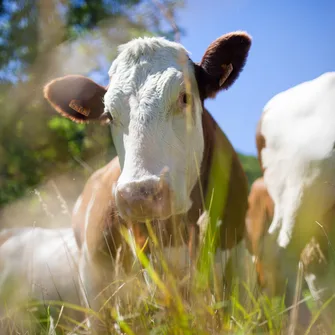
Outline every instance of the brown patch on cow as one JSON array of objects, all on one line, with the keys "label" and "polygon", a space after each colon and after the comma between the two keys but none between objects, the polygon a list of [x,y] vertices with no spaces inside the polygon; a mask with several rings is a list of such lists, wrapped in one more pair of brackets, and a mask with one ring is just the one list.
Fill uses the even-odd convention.
[{"label": "brown patch on cow", "polygon": [[263,113],[257,125],[256,132],[256,141],[257,155],[260,166],[263,174],[264,174],[265,169],[264,169],[261,156],[261,152],[266,146],[266,142],[264,137],[261,133],[261,126],[264,114]]},{"label": "brown patch on cow", "polygon": [[256,179],[252,185],[248,199],[248,210],[246,216],[246,244],[247,248],[252,255],[259,256],[261,251],[260,248],[262,239],[267,232],[272,220],[274,213],[274,203],[267,190],[263,177],[259,177],[261,178]]},{"label": "brown patch on cow", "polygon": [[259,259],[258,256],[255,260],[255,267],[257,275],[257,282],[259,286],[263,289],[266,288],[266,282],[265,271],[262,263]]},{"label": "brown patch on cow", "polygon": [[264,265],[262,262],[263,254],[265,252],[263,245],[264,238],[272,221],[274,213],[274,203],[267,190],[263,177],[256,179],[252,185],[248,199],[248,210],[246,216],[246,222],[245,238],[246,246],[249,252],[256,257],[255,261],[255,265],[257,276],[257,280],[260,287],[265,288],[266,284]]},{"label": "brown patch on cow", "polygon": [[[203,200],[213,191],[208,189],[209,177],[211,170],[213,155],[216,150],[229,157],[231,157],[230,166],[221,166],[219,167],[222,172],[221,176],[230,170],[227,200],[222,202],[222,214],[220,218],[222,222],[220,229],[220,239],[219,246],[223,249],[230,249],[236,245],[243,238],[245,227],[245,217],[247,206],[248,185],[246,176],[236,153],[228,139],[222,131],[208,111],[204,110],[202,119],[205,144],[204,157],[201,165],[200,184],[196,185],[191,194],[193,205],[188,215],[189,221],[195,225],[200,215],[204,211]],[[199,227],[196,224],[196,230],[198,234]]]},{"label": "brown patch on cow", "polygon": [[106,92],[105,88],[97,84],[93,81],[83,76],[75,75],[71,75],[53,80],[44,87],[44,96],[50,103],[54,107],[57,112],[75,122],[84,123],[91,121],[99,121],[102,123],[107,123],[107,118],[100,119],[104,112],[104,108],[103,99]]},{"label": "brown patch on cow", "polygon": [[[87,229],[91,230],[93,228],[102,233],[106,223],[118,218],[112,194],[113,185],[117,180],[121,174],[118,157],[115,157],[112,161],[102,168],[96,171],[88,180],[84,188],[80,205],[76,212],[72,217],[72,224],[77,242],[79,247],[81,247],[84,240],[87,238],[87,242],[89,246],[97,244],[97,239],[102,238],[95,235],[94,230],[93,230],[92,234],[85,234],[85,224],[87,224]],[[89,214],[87,216],[87,210],[90,210]]]},{"label": "brown patch on cow", "polygon": [[[222,211],[219,218],[223,221],[220,230],[220,239],[219,246],[223,249],[230,249],[240,242],[243,237],[245,227],[244,223],[247,206],[247,196],[248,192],[247,179],[243,169],[236,153],[228,139],[218,126],[213,117],[209,114],[207,110],[204,110],[203,117],[203,124],[205,143],[205,152],[201,166],[200,180],[200,184],[194,188],[194,192],[190,195],[194,205],[188,214],[189,221],[193,224],[197,222],[200,215],[205,210],[203,201],[210,196],[213,190],[209,189],[209,180],[215,151],[220,151],[224,156],[231,157],[226,166],[220,164],[219,169],[223,172],[218,174],[221,178],[225,173],[225,171],[229,171],[227,190],[228,194],[225,202],[222,198]],[[199,226],[197,224],[194,230],[198,233]]]}]

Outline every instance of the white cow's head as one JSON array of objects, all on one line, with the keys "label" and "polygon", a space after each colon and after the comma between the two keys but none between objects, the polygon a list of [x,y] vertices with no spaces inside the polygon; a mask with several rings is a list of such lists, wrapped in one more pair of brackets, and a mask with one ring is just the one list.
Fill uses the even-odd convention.
[{"label": "white cow's head", "polygon": [[211,44],[206,51],[200,64],[193,63],[182,45],[162,38],[141,38],[133,40],[119,47],[119,52],[109,71],[110,82],[107,88],[98,85],[89,79],[81,76],[68,76],[54,80],[45,87],[45,96],[59,113],[77,122],[85,122],[96,120],[110,124],[113,139],[120,162],[122,172],[114,191],[117,208],[122,217],[141,221],[147,218],[165,219],[173,215],[187,212],[191,205],[190,194],[197,181],[199,167],[202,161],[204,146],[202,123],[203,102],[205,98],[212,97],[222,89],[227,89],[236,79],[244,66],[251,43],[250,37],[241,31],[222,36]]}]

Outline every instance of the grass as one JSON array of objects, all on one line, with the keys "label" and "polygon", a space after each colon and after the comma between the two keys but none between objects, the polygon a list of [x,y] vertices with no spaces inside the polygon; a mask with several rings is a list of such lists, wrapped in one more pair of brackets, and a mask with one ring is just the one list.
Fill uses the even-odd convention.
[{"label": "grass", "polygon": [[[146,223],[149,237],[145,244],[150,246],[150,256],[135,244],[132,236],[127,229],[122,230],[123,237],[133,251],[134,257],[130,273],[125,274],[118,270],[123,267],[117,260],[114,269],[118,276],[110,282],[108,287],[98,294],[105,300],[102,308],[98,311],[64,302],[56,301],[24,301],[14,305],[4,306],[5,312],[0,322],[8,334],[54,335],[59,334],[91,334],[85,322],[80,322],[76,314],[85,314],[87,318],[104,322],[106,314],[111,322],[104,324],[111,334],[189,335],[250,334],[286,334],[289,321],[283,297],[269,298],[258,290],[255,271],[250,255],[242,244],[231,253],[231,258],[223,257],[218,260],[215,254],[215,247],[217,243],[216,231],[220,223],[216,220],[209,220],[197,260],[192,260],[182,269],[177,269],[172,265],[178,260],[178,256],[171,262],[166,251],[162,249],[159,240],[149,222]],[[217,218],[220,211],[212,195],[203,200],[212,217]],[[319,317],[320,311],[312,302],[311,297],[305,294],[305,298],[313,312],[314,320]],[[215,196],[222,201],[225,196],[226,187],[218,187],[221,192]],[[16,287],[8,288],[6,300],[10,301],[11,292],[15,292]],[[5,298],[0,297],[1,305]],[[221,178],[226,185],[226,178]],[[214,177],[212,183],[219,179]],[[114,267],[114,261],[109,265]],[[222,157],[218,156],[219,163]]]},{"label": "grass", "polygon": [[[86,325],[69,316],[67,310],[75,311],[84,313],[91,318],[102,319],[107,312],[112,321],[108,326],[110,334],[148,334],[152,335],[165,334],[169,335],[194,334],[284,334],[288,321],[283,298],[271,299],[257,291],[254,278],[255,274],[247,251],[241,246],[233,253],[231,258],[225,266],[226,271],[233,270],[232,282],[224,287],[217,282],[219,274],[212,261],[208,267],[208,258],[205,268],[201,262],[205,262],[205,258],[199,258],[199,262],[191,265],[182,273],[175,270],[170,264],[168,259],[159,244],[157,238],[148,224],[151,245],[154,250],[155,260],[151,259],[140,249],[135,245],[128,230],[123,231],[124,237],[128,243],[134,247],[135,256],[132,273],[113,283],[112,299],[106,298],[106,305],[104,309],[97,313],[90,309],[63,302],[51,301],[29,301],[17,306],[7,312],[5,318],[0,322],[16,320],[28,330],[22,334],[89,334],[88,329]],[[9,334],[20,334],[19,330],[16,326],[10,325]],[[204,280],[203,268],[209,270]],[[316,318],[318,312],[314,307]]]}]

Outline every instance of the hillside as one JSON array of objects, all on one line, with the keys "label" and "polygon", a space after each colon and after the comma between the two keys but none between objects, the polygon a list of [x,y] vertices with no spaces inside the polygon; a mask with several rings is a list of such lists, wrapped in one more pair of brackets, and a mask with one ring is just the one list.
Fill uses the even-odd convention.
[{"label": "hillside", "polygon": [[243,167],[247,175],[249,186],[250,187],[254,180],[261,176],[261,171],[258,160],[255,156],[249,155],[245,155],[241,153],[237,153],[241,161]]}]

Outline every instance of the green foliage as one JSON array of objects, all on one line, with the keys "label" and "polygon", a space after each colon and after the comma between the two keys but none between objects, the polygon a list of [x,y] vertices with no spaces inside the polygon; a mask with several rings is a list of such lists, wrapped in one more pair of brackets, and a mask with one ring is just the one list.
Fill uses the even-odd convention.
[{"label": "green foliage", "polygon": [[[122,234],[129,246],[134,246],[134,252],[136,256],[133,260],[131,273],[123,276],[120,271],[115,280],[110,284],[113,288],[111,297],[107,288],[99,294],[105,298],[105,305],[98,312],[66,302],[56,301],[32,301],[21,305],[21,309],[9,309],[5,319],[24,318],[25,324],[30,326],[32,330],[29,334],[51,334],[55,332],[59,334],[69,334],[76,327],[75,333],[79,335],[89,333],[85,324],[67,316],[66,311],[82,311],[93,321],[98,319],[104,322],[106,314],[111,318],[111,322],[106,323],[107,330],[105,334],[155,334],[178,335],[195,334],[210,335],[233,334],[286,334],[289,319],[284,297],[269,298],[266,294],[260,292],[256,285],[255,271],[247,251],[240,247],[232,253],[231,266],[233,277],[231,288],[226,287],[217,294],[213,294],[213,282],[204,287],[197,282],[201,277],[197,273],[203,266],[195,267],[191,264],[180,272],[168,262],[177,260],[169,257],[169,252],[163,253],[160,245],[158,236],[154,233],[151,224],[147,222],[150,238],[151,262],[146,254],[135,242],[128,229],[122,228]],[[212,266],[209,270],[213,278],[223,270],[221,266]],[[319,316],[320,309],[311,309],[314,320]],[[310,301],[312,296],[306,295],[305,300]],[[117,263],[117,268],[121,267],[121,263]]]},{"label": "green foliage", "polygon": [[[26,70],[27,65],[32,63],[35,59],[37,55],[37,46],[36,42],[38,39],[37,3],[37,1],[16,1],[2,0],[0,6],[0,66],[1,72],[6,71],[6,75],[13,79],[21,76],[20,72]],[[35,47],[32,42],[32,41],[35,41]]]},{"label": "green foliage", "polygon": [[[43,98],[43,86],[49,80],[68,73],[80,73],[86,75],[94,75],[108,83],[107,69],[115,55],[116,46],[135,36],[146,34],[170,34],[170,29],[161,29],[161,21],[165,20],[159,8],[147,0],[33,0],[29,1],[17,0],[0,0],[0,161],[0,208],[20,197],[50,177],[80,168],[78,173],[86,176],[113,157],[114,149],[108,127],[103,127],[98,124],[83,125],[74,123],[59,116]],[[174,15],[174,10],[181,4],[170,0],[159,1],[166,5],[170,14]],[[86,162],[94,159],[94,167]]]},{"label": "green foliage", "polygon": [[250,189],[250,187],[254,181],[262,175],[258,159],[254,156],[250,155],[246,155],[239,153],[238,155],[240,160],[248,179],[249,187]]}]

